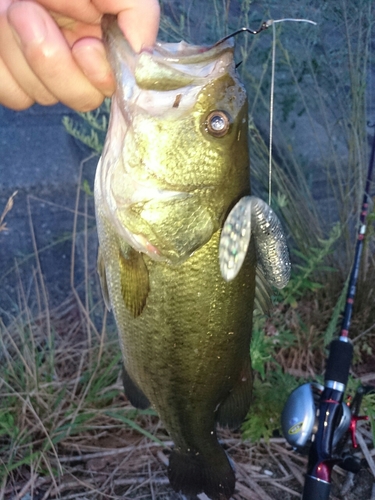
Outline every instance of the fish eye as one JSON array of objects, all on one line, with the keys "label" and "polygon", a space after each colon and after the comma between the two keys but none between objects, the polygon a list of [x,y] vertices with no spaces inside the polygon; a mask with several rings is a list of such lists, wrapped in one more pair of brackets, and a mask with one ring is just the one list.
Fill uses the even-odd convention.
[{"label": "fish eye", "polygon": [[220,110],[216,110],[209,113],[205,122],[205,128],[207,132],[211,135],[215,137],[223,137],[228,131],[231,125],[231,121],[227,113]]}]

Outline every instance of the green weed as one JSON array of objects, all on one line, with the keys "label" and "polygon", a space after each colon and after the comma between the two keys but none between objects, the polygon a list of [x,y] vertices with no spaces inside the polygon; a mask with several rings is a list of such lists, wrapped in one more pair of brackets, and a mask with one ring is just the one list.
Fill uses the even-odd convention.
[{"label": "green weed", "polygon": [[102,105],[96,110],[92,112],[78,113],[76,114],[82,119],[76,121],[66,116],[63,118],[62,122],[67,132],[80,142],[81,142],[96,153],[100,154],[104,143],[105,136],[108,126],[108,121],[110,105],[110,99],[105,99]]},{"label": "green weed", "polygon": [[255,374],[254,389],[254,401],[248,416],[242,427],[244,437],[257,441],[261,438],[269,439],[280,426],[280,416],[287,398],[294,388],[308,380],[321,378],[325,364],[327,346],[337,332],[340,317],[345,300],[345,293],[341,293],[331,318],[329,309],[322,315],[319,310],[319,305],[325,298],[319,297],[327,286],[315,281],[318,274],[335,271],[324,265],[325,258],[332,252],[341,232],[339,227],[335,226],[327,240],[320,240],[320,247],[311,249],[308,255],[297,254],[301,264],[295,265],[289,284],[274,297],[274,305],[271,317],[267,318],[256,312],[254,319],[251,352],[252,365]]}]

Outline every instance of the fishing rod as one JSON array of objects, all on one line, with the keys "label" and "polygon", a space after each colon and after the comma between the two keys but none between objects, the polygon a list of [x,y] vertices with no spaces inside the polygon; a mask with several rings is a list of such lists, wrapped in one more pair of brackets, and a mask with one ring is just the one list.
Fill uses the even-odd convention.
[{"label": "fishing rod", "polygon": [[334,464],[353,473],[359,472],[361,464],[359,459],[351,454],[342,453],[349,436],[351,437],[353,448],[357,447],[355,435],[358,420],[368,419],[368,416],[359,416],[360,405],[367,388],[360,387],[350,405],[343,401],[353,356],[353,346],[349,338],[349,332],[366,229],[369,204],[369,196],[375,157],[375,134],[374,134],[361,212],[353,265],[351,272],[341,327],[339,337],[331,342],[325,371],[324,386],[314,383],[305,384],[296,389],[289,397],[282,414],[282,427],[285,438],[294,448],[302,452],[309,448],[308,466],[303,491],[302,500],[328,500],[331,487],[331,475]]},{"label": "fishing rod", "polygon": [[[353,447],[357,447],[355,435],[357,422],[369,417],[359,415],[363,395],[374,388],[360,387],[351,403],[347,404],[343,401],[353,356],[353,346],[349,338],[349,332],[367,223],[369,196],[375,157],[375,134],[374,134],[363,200],[354,258],[339,337],[331,342],[325,372],[324,385],[310,382],[297,388],[289,397],[283,411],[281,419],[283,433],[287,441],[298,451],[309,454],[308,467],[303,491],[302,500],[328,500],[330,494],[332,469],[335,465],[354,473],[359,471],[362,462],[353,455],[343,453],[349,436],[351,436]],[[272,248],[273,258],[261,269],[272,272],[265,275],[270,282],[279,288],[284,287],[290,275],[290,264],[284,236],[277,218],[270,208],[259,199],[252,197],[244,197],[235,206],[227,217],[221,235],[219,251],[220,269],[224,279],[229,282],[235,277],[245,257],[252,232],[257,232],[250,226],[254,225],[266,229],[264,234],[258,235],[265,245]],[[317,24],[312,21],[303,19],[281,19],[264,22],[258,31],[243,28],[219,41],[216,45],[241,32],[257,34],[278,22],[289,21],[299,21]],[[272,112],[270,118],[270,180],[272,159]],[[276,235],[277,245],[269,239],[269,234]],[[281,279],[280,283],[268,278],[275,276]],[[273,107],[273,88],[271,94],[271,111]],[[271,185],[269,180],[269,192],[271,201]],[[271,81],[275,78],[273,69]],[[275,58],[273,49],[273,66]],[[258,221],[254,214],[258,214]]]}]

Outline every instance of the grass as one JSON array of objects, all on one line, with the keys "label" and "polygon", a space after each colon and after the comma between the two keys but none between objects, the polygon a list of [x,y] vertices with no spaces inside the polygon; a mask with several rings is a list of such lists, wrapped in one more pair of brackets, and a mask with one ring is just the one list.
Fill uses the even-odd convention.
[{"label": "grass", "polygon": [[[255,371],[255,402],[240,434],[221,429],[220,437],[237,464],[238,486],[237,499],[299,498],[307,459],[291,453],[280,437],[274,437],[283,404],[290,391],[303,380],[320,377],[324,370],[326,346],[337,332],[345,295],[343,291],[350,269],[368,156],[366,122],[366,80],[370,61],[369,49],[372,26],[370,1],[290,2],[280,14],[280,2],[270,0],[259,7],[251,1],[217,0],[207,3],[162,1],[162,38],[211,43],[240,26],[258,27],[266,17],[307,17],[319,22],[319,27],[293,24],[277,25],[277,46],[272,206],[283,219],[293,250],[293,275],[290,285],[275,298],[271,317],[256,317],[251,354]],[[0,325],[0,499],[21,498],[28,494],[48,498],[173,498],[165,477],[165,465],[171,444],[162,423],[152,411],[136,412],[124,398],[120,378],[120,357],[112,316],[107,314],[99,294],[95,270],[90,267],[89,214],[78,209],[80,198],[87,205],[93,190],[81,171],[72,233],[71,294],[57,309],[51,309],[38,258],[39,249],[34,238],[35,259],[30,288],[18,281],[18,314]],[[237,60],[243,60],[239,69],[250,98],[251,169],[254,191],[267,199],[268,126],[272,30],[259,36],[239,38]],[[355,363],[349,388],[352,392],[358,380],[372,381],[375,324],[374,295],[375,290],[374,231],[370,224],[363,260],[351,334],[355,348]],[[64,121],[70,132],[98,154],[102,146],[108,115],[108,101],[99,112],[81,115],[85,120],[80,124]],[[85,259],[83,283],[76,283],[76,242],[82,236]],[[361,424],[361,452],[366,456],[374,438],[368,425]],[[334,493],[338,495],[345,478],[338,470],[334,474]],[[375,405],[372,395],[363,405],[375,422]],[[370,492],[357,488],[349,499],[369,498]],[[12,208],[12,197],[0,218],[0,231],[5,229],[5,214]],[[301,139],[300,128],[307,137],[305,151],[296,146]],[[371,478],[364,485],[373,484]]]},{"label": "grass", "polygon": [[9,211],[13,208],[14,200],[15,196],[17,195],[17,191],[15,191],[8,200],[5,206],[1,215],[0,216],[0,232],[6,231],[7,229],[7,225],[5,221],[5,218]]},{"label": "grass", "polygon": [[[48,295],[39,261],[39,254],[36,250],[33,280],[27,293],[21,281],[18,288],[18,315],[14,317],[7,316],[6,324],[0,321],[0,498],[11,498],[18,494],[42,487],[47,498],[58,494],[66,488],[67,476],[71,476],[70,457],[81,453],[85,446],[94,447],[105,436],[111,436],[114,442],[119,435],[119,442],[148,440],[161,447],[167,437],[157,438],[152,428],[156,419],[155,413],[151,410],[139,412],[133,409],[125,399],[120,380],[121,357],[112,318],[108,319],[102,300],[95,299],[95,290],[91,287],[93,270],[88,268],[88,257],[86,263],[84,286],[75,283],[74,268],[74,251],[71,265],[72,293],[57,309],[50,309]],[[87,214],[77,210],[72,231],[73,249],[76,245],[77,229],[82,224],[86,249],[89,230]],[[80,196],[88,197],[83,181],[77,192],[77,208]],[[79,474],[73,475],[77,480],[75,487],[82,487]],[[29,296],[37,298],[30,307]]]}]

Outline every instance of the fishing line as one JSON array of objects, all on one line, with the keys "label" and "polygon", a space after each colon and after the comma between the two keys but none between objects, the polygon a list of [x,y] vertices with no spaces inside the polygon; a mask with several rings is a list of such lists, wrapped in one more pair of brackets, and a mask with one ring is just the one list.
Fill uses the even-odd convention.
[{"label": "fishing line", "polygon": [[[272,190],[272,155],[273,133],[274,102],[275,71],[276,47],[276,33],[275,24],[283,22],[302,22],[311,24],[316,26],[318,24],[312,20],[301,18],[284,18],[275,20],[271,19],[264,22],[262,24],[258,30],[252,30],[246,27],[243,27],[219,40],[213,47],[217,46],[229,39],[241,33],[246,32],[256,35],[272,26],[273,37],[272,48],[271,71],[270,103],[269,135],[269,152],[268,175],[268,202],[271,206]],[[242,60],[236,67],[236,68],[241,64]]]},{"label": "fishing line", "polygon": [[275,73],[276,44],[276,33],[275,24],[273,21],[272,26],[273,37],[272,48],[271,71],[270,103],[269,130],[269,154],[268,177],[268,203],[271,207],[272,189],[272,156],[273,134],[273,127],[274,105],[274,95]]},{"label": "fishing line", "polygon": [[272,27],[273,38],[272,47],[271,72],[270,101],[270,108],[269,131],[269,153],[268,176],[268,204],[271,205],[272,191],[272,165],[273,131],[274,105],[274,96],[275,74],[276,45],[276,33],[275,24],[282,22],[304,22],[312,24],[317,26],[317,23],[313,21],[307,19],[289,18],[282,18],[284,19],[272,20],[268,20],[261,26]]},{"label": "fishing line", "polygon": [[282,289],[289,281],[291,267],[285,234],[282,229],[280,221],[270,207],[272,195],[272,155],[273,133],[274,101],[275,73],[276,47],[276,33],[275,24],[284,21],[305,22],[316,25],[316,23],[309,20],[284,18],[286,19],[270,20],[263,23],[258,31],[253,31],[247,28],[242,28],[220,40],[216,45],[242,32],[249,32],[253,34],[257,34],[272,25],[273,31],[273,36],[271,66],[270,107],[269,165],[268,179],[269,201],[268,205],[262,200],[253,196],[245,196],[239,200],[230,212],[225,221],[221,233],[219,247],[219,260],[222,277],[227,281],[232,281],[237,275],[245,259],[252,234],[255,238],[256,251],[259,264],[268,283]]}]

